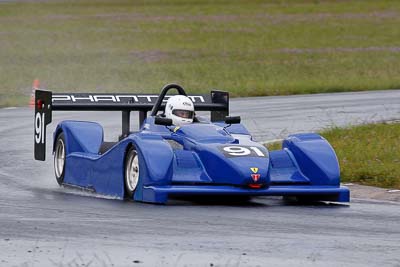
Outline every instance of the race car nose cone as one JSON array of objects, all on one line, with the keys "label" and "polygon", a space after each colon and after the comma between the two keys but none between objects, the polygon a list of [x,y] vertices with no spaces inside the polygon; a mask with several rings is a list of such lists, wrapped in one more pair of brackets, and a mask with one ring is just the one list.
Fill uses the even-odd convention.
[{"label": "race car nose cone", "polygon": [[258,174],[253,174],[255,173],[251,174],[251,176],[254,182],[257,182],[260,178],[260,174],[256,173]]}]

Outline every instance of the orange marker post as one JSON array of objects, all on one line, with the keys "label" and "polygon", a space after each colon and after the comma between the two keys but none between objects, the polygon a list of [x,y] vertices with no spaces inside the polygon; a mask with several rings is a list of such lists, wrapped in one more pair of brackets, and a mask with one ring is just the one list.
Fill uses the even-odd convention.
[{"label": "orange marker post", "polygon": [[35,91],[40,88],[40,83],[38,79],[35,79],[33,82],[31,95],[29,103],[29,107],[32,108],[34,108],[35,104]]}]

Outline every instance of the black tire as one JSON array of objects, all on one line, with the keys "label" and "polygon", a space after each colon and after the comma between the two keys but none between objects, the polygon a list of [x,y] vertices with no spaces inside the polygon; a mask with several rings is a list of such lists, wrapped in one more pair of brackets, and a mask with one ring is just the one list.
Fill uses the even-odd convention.
[{"label": "black tire", "polygon": [[128,199],[132,199],[137,187],[139,183],[140,175],[139,168],[140,170],[139,160],[137,152],[133,146],[128,149],[125,160],[124,176],[125,198]]},{"label": "black tire", "polygon": [[58,185],[62,185],[64,180],[66,161],[66,152],[65,147],[66,149],[66,144],[64,135],[63,131],[57,135],[54,152],[54,167],[55,175]]}]

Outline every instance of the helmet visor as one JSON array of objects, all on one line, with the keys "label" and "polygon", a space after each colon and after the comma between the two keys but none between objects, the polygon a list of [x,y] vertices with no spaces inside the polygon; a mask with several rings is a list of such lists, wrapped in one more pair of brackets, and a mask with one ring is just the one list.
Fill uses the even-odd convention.
[{"label": "helmet visor", "polygon": [[185,110],[176,109],[172,111],[172,115],[173,114],[179,117],[187,119],[192,119],[194,115],[194,112],[193,111]]}]

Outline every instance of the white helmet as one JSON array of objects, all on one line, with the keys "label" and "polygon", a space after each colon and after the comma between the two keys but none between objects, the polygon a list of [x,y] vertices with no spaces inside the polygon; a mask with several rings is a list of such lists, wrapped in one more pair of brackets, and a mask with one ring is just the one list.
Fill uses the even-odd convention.
[{"label": "white helmet", "polygon": [[187,96],[181,95],[177,95],[170,97],[167,102],[165,109],[165,114],[166,118],[168,118],[172,119],[173,124],[177,126],[179,126],[192,123],[193,122],[194,114],[194,106],[191,100]]}]

